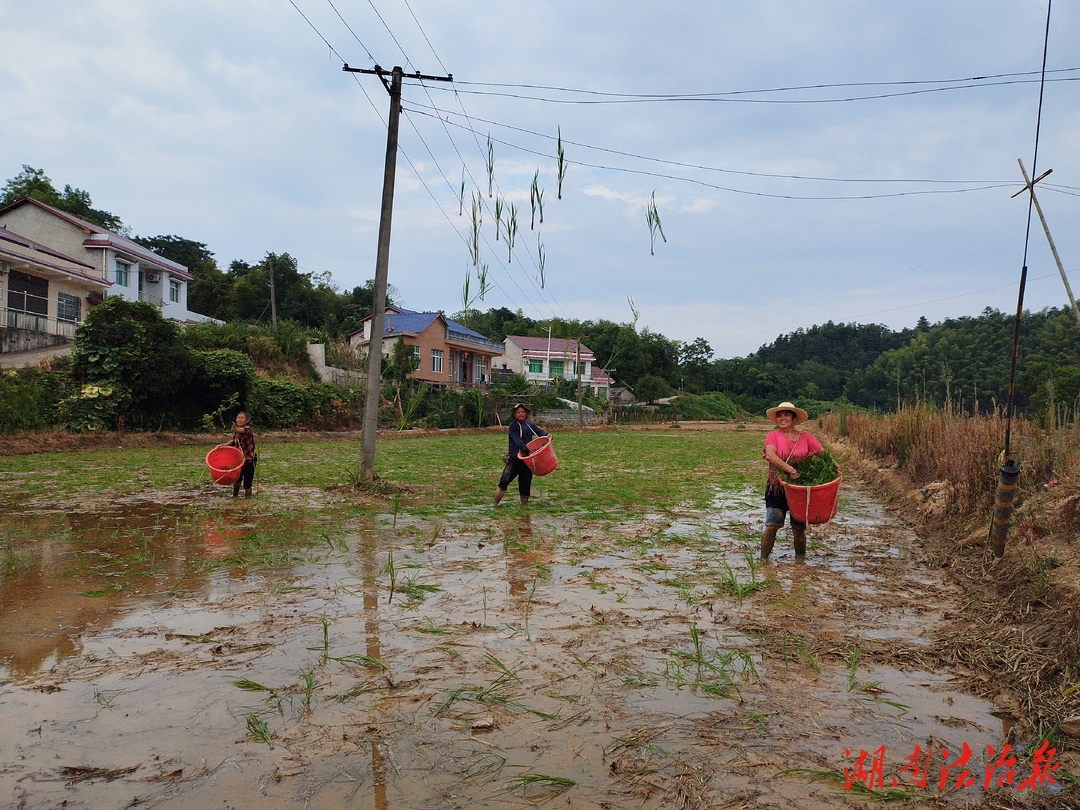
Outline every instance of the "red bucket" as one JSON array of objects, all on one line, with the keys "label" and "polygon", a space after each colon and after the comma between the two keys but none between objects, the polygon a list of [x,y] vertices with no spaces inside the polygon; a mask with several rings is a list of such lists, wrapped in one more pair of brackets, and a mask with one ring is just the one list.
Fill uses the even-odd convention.
[{"label": "red bucket", "polygon": [[788,483],[780,480],[784,487],[788,505],[792,518],[802,523],[815,524],[827,523],[837,514],[839,501],[839,492],[842,476],[838,476],[834,481],[825,484],[813,486],[801,486],[796,483]]},{"label": "red bucket", "polygon": [[216,483],[222,485],[230,485],[235,483],[240,477],[244,462],[243,452],[237,447],[229,445],[222,445],[211,450],[206,457],[206,463],[210,470],[212,479]]},{"label": "red bucket", "polygon": [[544,476],[556,469],[558,461],[552,446],[552,438],[550,435],[538,437],[527,444],[531,454],[525,457],[519,452],[518,457],[532,470],[535,475]]}]

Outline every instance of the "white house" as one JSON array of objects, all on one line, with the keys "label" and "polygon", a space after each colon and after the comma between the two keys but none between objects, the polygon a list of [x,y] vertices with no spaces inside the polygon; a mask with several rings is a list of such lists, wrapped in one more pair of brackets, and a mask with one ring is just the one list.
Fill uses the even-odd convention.
[{"label": "white house", "polygon": [[606,398],[614,380],[595,364],[596,359],[592,351],[575,339],[570,339],[508,335],[504,342],[504,355],[500,362],[505,370],[523,374],[529,382],[544,385],[559,379],[577,381],[579,369],[582,382],[591,388],[594,396]]},{"label": "white house", "polygon": [[8,352],[26,351],[74,337],[74,329],[84,319],[87,309],[112,294],[134,301],[146,301],[158,307],[166,318],[183,324],[211,320],[187,309],[188,284],[194,279],[186,267],[159,256],[130,239],[35,200],[25,198],[0,209],[0,327],[7,332],[0,348]]}]

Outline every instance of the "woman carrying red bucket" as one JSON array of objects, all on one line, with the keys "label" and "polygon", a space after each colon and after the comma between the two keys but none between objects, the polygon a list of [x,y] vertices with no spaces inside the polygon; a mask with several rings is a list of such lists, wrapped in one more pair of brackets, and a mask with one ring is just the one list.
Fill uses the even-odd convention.
[{"label": "woman carrying red bucket", "polygon": [[527,419],[531,413],[526,405],[518,402],[511,410],[512,420],[508,428],[509,444],[508,451],[504,458],[504,468],[494,498],[494,505],[499,504],[514,478],[518,478],[518,488],[521,504],[528,504],[530,495],[533,471],[519,455],[529,456],[531,451],[529,447],[529,442],[541,437],[550,436],[547,432]]},{"label": "woman carrying red bucket", "polygon": [[[789,509],[784,487],[779,480],[778,470],[797,480],[799,474],[792,464],[823,452],[823,448],[819,441],[809,433],[796,430],[796,426],[807,421],[808,415],[806,411],[786,401],[766,411],[768,418],[776,424],[778,429],[771,432],[766,437],[763,455],[770,465],[765,497],[766,507],[766,526],[761,542],[761,559],[767,559],[772,551],[777,533],[783,526]],[[790,519],[796,557],[803,557],[806,551],[806,524],[797,520],[793,514]]]}]

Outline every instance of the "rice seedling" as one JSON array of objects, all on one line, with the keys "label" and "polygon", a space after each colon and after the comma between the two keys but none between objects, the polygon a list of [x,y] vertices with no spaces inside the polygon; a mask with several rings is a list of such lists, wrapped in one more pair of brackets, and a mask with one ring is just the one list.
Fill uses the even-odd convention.
[{"label": "rice seedling", "polygon": [[319,686],[318,682],[311,671],[301,669],[299,674],[304,686],[303,704],[306,712],[310,714],[312,711],[312,698],[315,691]]},{"label": "rice seedling", "polygon": [[397,581],[397,570],[394,563],[393,552],[392,550],[388,552],[387,562],[382,571],[387,575],[389,582],[389,591],[388,604],[392,603]]},{"label": "rice seedling", "polygon": [[568,778],[537,774],[524,774],[505,781],[506,789],[500,793],[509,793],[520,789],[524,795],[528,788],[540,788],[555,795],[559,795],[577,784],[574,780]]},{"label": "rice seedling", "polygon": [[780,771],[775,775],[780,776],[798,774],[803,774],[811,776],[810,783],[821,781],[829,781],[838,783],[851,793],[881,801],[901,801],[915,799],[926,799],[927,795],[900,788],[888,788],[881,790],[871,789],[861,782],[853,781],[849,784],[846,776],[838,771],[819,770],[804,768],[795,768]]},{"label": "rice seedling", "polygon": [[431,617],[425,617],[425,621],[414,629],[418,632],[429,634],[458,634],[461,632],[452,628],[444,627],[437,625]]},{"label": "rice seedling", "polygon": [[124,690],[101,690],[95,687],[93,698],[96,703],[103,708],[113,709],[115,700]]},{"label": "rice seedling", "polygon": [[562,200],[562,189],[567,167],[565,153],[561,138],[561,126],[557,131],[557,199]]},{"label": "rice seedling", "polygon": [[516,682],[521,683],[521,681],[515,671],[511,670],[507,667],[493,654],[489,652],[485,652],[483,657],[496,667],[503,675],[516,681]]},{"label": "rice seedling", "polygon": [[403,582],[398,590],[400,594],[406,597],[407,602],[410,606],[414,606],[425,601],[428,594],[441,591],[442,587],[432,584],[417,582],[418,574],[411,577],[405,577]]},{"label": "rice seedling", "polygon": [[353,665],[360,665],[389,672],[389,667],[379,659],[358,653],[337,657],[330,657],[330,659],[341,663]]},{"label": "rice seedling", "polygon": [[791,464],[799,475],[795,480],[783,473],[779,473],[790,483],[794,483],[800,486],[815,486],[830,483],[838,477],[839,471],[834,457],[829,450],[825,449],[820,455],[814,455],[800,461],[796,461]]},{"label": "rice seedling", "polygon": [[769,587],[771,582],[764,578],[758,579],[761,567],[752,550],[746,550],[743,555],[750,575],[750,582],[742,582],[732,567],[725,561],[721,562],[721,571],[718,579],[714,585],[715,591],[721,595],[734,595],[739,603],[746,597]]},{"label": "rice seedling", "polygon": [[653,191],[647,204],[646,213],[647,223],[650,234],[650,255],[654,255],[655,237],[658,232],[661,236],[666,244],[666,237],[663,232],[660,216],[657,209],[655,201],[655,191]]},{"label": "rice seedling", "polygon": [[[718,649],[710,650],[693,622],[690,627],[690,648],[679,647],[668,649],[671,658],[665,660],[664,678],[678,687],[686,685],[713,696],[729,697],[732,691],[738,692],[738,682],[756,680],[758,675],[752,656],[747,652],[739,649],[724,651]],[[692,669],[692,677],[687,673]]]},{"label": "rice seedling", "polygon": [[29,564],[26,556],[21,555],[7,548],[0,557],[0,576],[10,576],[15,574],[20,570],[25,570],[29,568]]},{"label": "rice seedling", "polygon": [[471,755],[466,766],[456,772],[463,779],[477,783],[484,783],[489,782],[499,777],[506,762],[506,758],[489,751],[479,751]]},{"label": "rice seedling", "polygon": [[264,742],[271,750],[275,747],[273,740],[277,738],[277,734],[269,729],[268,724],[256,714],[252,712],[246,716],[246,724],[248,731],[248,739]]}]

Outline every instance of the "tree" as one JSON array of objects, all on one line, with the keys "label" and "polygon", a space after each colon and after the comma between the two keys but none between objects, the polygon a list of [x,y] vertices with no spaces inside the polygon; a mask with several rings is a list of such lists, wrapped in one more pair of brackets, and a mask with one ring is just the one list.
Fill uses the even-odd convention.
[{"label": "tree", "polygon": [[395,404],[397,408],[399,418],[403,418],[403,413],[401,401],[401,389],[403,385],[407,385],[409,375],[416,371],[419,366],[419,361],[412,345],[406,344],[403,338],[399,336],[393,345],[390,369],[391,375],[395,383]]},{"label": "tree", "polygon": [[104,303],[90,309],[83,324],[78,328],[72,355],[74,380],[93,390],[109,392],[103,395],[112,402],[103,422],[122,417],[132,426],[156,427],[175,409],[191,376],[192,360],[190,353],[180,341],[179,327],[165,319],[157,308],[145,302],[133,302],[112,295]]},{"label": "tree", "polygon": [[115,232],[123,232],[124,226],[120,218],[106,211],[93,208],[90,194],[82,190],[66,184],[62,194],[56,190],[50,178],[46,176],[43,170],[23,164],[21,173],[14,178],[8,180],[0,194],[0,205],[6,205],[28,197],[74,215],[86,221]]},{"label": "tree", "polygon": [[639,379],[634,389],[637,399],[649,403],[655,402],[658,399],[668,396],[672,393],[672,388],[663,378],[653,375],[646,375]]}]

